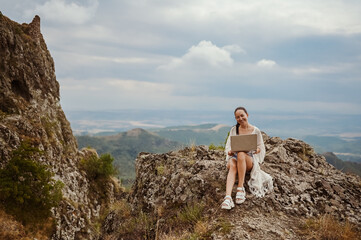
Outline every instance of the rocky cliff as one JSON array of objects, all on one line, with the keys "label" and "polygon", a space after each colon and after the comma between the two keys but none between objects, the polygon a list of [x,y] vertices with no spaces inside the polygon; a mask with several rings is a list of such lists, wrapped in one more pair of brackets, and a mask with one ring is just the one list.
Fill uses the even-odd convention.
[{"label": "rocky cliff", "polygon": [[40,30],[40,19],[37,15],[30,24],[19,24],[12,21],[0,13],[0,123],[0,167],[2,168],[9,162],[11,151],[17,148],[23,141],[27,141],[40,150],[44,151],[44,155],[39,159],[35,159],[49,166],[51,171],[55,174],[54,178],[64,183],[63,193],[64,199],[58,208],[54,209],[54,214],[56,221],[56,229],[52,239],[93,239],[96,235],[89,224],[98,217],[102,209],[102,204],[111,201],[114,188],[114,184],[108,182],[104,188],[104,193],[97,193],[91,190],[91,185],[84,172],[79,169],[79,161],[89,152],[83,151],[78,151],[76,142],[69,124],[60,105],[59,86],[55,74],[54,62],[48,50]]},{"label": "rocky cliff", "polygon": [[[144,236],[161,239],[317,239],[305,235],[305,224],[310,223],[311,219],[330,216],[337,221],[353,225],[356,233],[349,238],[340,238],[336,236],[326,239],[359,239],[357,233],[361,226],[361,179],[357,176],[344,174],[326,162],[324,157],[315,153],[309,145],[301,141],[293,139],[282,140],[281,138],[264,136],[267,153],[261,168],[272,176],[274,180],[274,191],[263,198],[252,197],[246,185],[247,200],[242,204],[229,211],[219,209],[225,192],[226,170],[223,151],[211,150],[202,146],[184,149],[164,154],[158,154],[140,153],[136,160],[136,180],[133,186],[133,190],[129,198],[129,203],[134,212],[141,212],[140,217],[147,213],[148,219],[137,221],[147,227],[134,230],[132,239],[140,239]],[[131,225],[124,216],[124,207],[110,213],[106,219],[103,228],[103,239],[127,239],[129,232],[125,231],[125,227]],[[137,235],[134,231],[142,231],[142,235]],[[316,231],[311,229],[312,234]]]}]

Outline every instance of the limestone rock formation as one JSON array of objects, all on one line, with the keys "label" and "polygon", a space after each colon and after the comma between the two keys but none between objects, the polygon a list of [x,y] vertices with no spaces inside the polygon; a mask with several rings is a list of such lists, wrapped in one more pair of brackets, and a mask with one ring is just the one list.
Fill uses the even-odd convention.
[{"label": "limestone rock formation", "polygon": [[[354,224],[360,231],[361,223],[361,192],[360,177],[342,173],[326,162],[323,156],[316,154],[309,145],[299,140],[293,139],[283,140],[277,137],[269,137],[264,134],[265,143],[267,154],[261,168],[272,176],[274,180],[274,191],[262,198],[257,198],[251,194],[246,185],[247,199],[242,205],[236,207],[230,211],[223,211],[219,208],[225,193],[226,168],[224,152],[216,150],[210,150],[206,147],[187,148],[177,151],[161,154],[140,153],[136,160],[136,179],[129,201],[134,209],[157,217],[157,226],[152,229],[167,229],[166,225],[173,220],[167,216],[167,212],[181,211],[184,206],[200,203],[206,204],[210,224],[226,220],[232,224],[232,230],[226,234],[216,230],[206,239],[304,239],[300,234],[299,230],[303,219],[330,214],[340,221],[346,220]],[[124,223],[124,219],[114,211],[106,218],[103,228],[103,236],[108,239],[117,239],[122,236],[116,230]]]},{"label": "limestone rock formation", "polygon": [[[100,196],[90,190],[90,184],[84,172],[80,171],[78,161],[88,153],[77,150],[77,144],[69,124],[60,105],[59,86],[55,74],[54,62],[48,50],[40,30],[40,19],[37,15],[30,24],[19,25],[0,13],[0,154],[0,167],[4,167],[9,160],[11,151],[17,148],[22,141],[26,140],[39,149],[44,151],[44,156],[38,160],[49,166],[51,170],[55,175],[55,179],[62,181],[65,185],[63,192],[64,199],[59,208],[53,210],[56,218],[56,232],[52,239],[75,239],[83,236],[87,239],[95,238],[88,223],[98,216],[101,210],[101,203],[105,201],[111,201],[111,197],[102,201]],[[106,195],[111,195],[115,187],[110,182],[104,189]]]}]

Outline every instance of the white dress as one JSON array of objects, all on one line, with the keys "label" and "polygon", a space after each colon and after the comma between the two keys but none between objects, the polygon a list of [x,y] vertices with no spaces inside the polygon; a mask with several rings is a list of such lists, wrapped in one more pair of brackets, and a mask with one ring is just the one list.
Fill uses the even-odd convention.
[{"label": "white dress", "polygon": [[[265,156],[265,148],[261,131],[257,127],[253,126],[254,128],[252,134],[257,134],[257,145],[261,151],[257,154],[253,154],[253,167],[250,174],[250,178],[248,182],[249,190],[250,188],[251,193],[258,197],[263,197],[267,193],[273,191],[273,184],[272,177],[267,173],[260,169],[260,165],[263,161]],[[229,156],[228,153],[231,149],[230,142],[230,136],[234,136],[238,134],[236,134],[236,126],[233,126],[230,131],[226,144],[225,148],[226,158],[227,163],[232,156]]]}]

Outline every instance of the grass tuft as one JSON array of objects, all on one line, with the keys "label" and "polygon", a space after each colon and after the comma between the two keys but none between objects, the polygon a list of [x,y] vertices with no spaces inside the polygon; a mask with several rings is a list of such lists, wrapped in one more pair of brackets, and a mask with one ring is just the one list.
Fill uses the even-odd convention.
[{"label": "grass tuft", "polygon": [[315,219],[307,219],[304,224],[302,228],[302,234],[308,237],[305,239],[326,240],[351,240],[360,239],[358,233],[354,230],[354,226],[350,223],[348,221],[344,222],[340,222],[336,220],[333,216],[327,214]]},{"label": "grass tuft", "polygon": [[156,167],[156,173],[159,177],[160,176],[164,175],[165,171],[165,166],[164,165],[160,165]]},{"label": "grass tuft", "polygon": [[130,208],[129,210],[126,202],[123,206],[122,203],[119,207],[123,210],[120,210],[124,213],[123,217],[124,221],[120,224],[117,230],[118,238],[121,239],[154,239],[155,229],[155,224],[156,222],[155,217],[150,214],[145,213],[141,211],[135,215],[130,213]]},{"label": "grass tuft", "polygon": [[197,144],[196,146],[196,142],[195,139],[191,139],[189,142],[189,145],[188,143],[191,152],[195,152]]},{"label": "grass tuft", "polygon": [[230,222],[225,220],[226,219],[220,218],[217,221],[217,223],[215,227],[215,230],[221,232],[223,234],[229,234],[231,231],[233,227],[233,226]]},{"label": "grass tuft", "polygon": [[204,205],[202,204],[195,204],[193,205],[186,205],[183,210],[178,213],[177,215],[177,219],[181,222],[188,225],[193,225],[195,224],[202,219],[202,214],[204,209]]}]

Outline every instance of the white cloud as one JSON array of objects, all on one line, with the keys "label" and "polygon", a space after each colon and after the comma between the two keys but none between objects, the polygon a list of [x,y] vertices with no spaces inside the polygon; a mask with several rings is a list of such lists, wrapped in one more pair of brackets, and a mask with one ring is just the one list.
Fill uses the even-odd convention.
[{"label": "white cloud", "polygon": [[123,64],[134,64],[141,63],[150,62],[150,60],[146,58],[136,57],[107,57],[95,56],[90,57],[95,60],[103,61],[107,61],[112,62]]},{"label": "white cloud", "polygon": [[234,53],[240,53],[245,54],[246,52],[246,51],[237,45],[235,44],[231,44],[233,45],[227,45],[221,48],[223,49],[227,51],[227,52]]},{"label": "white cloud", "polygon": [[[358,1],[350,1],[328,0],[326,4],[324,1],[306,0],[275,0],[271,1],[265,0],[246,0],[242,1],[236,0],[228,0],[221,3],[220,5],[218,0],[194,1],[185,5],[183,1],[176,6],[170,5],[163,13],[167,20],[171,22],[182,24],[186,23],[187,27],[203,25],[208,24],[213,31],[215,27],[219,33],[232,29],[238,32],[240,28],[246,31],[257,31],[261,30],[265,33],[279,37],[278,33],[289,34],[298,34],[311,31],[319,33],[348,34],[361,33],[361,6]],[[222,24],[223,28],[219,28]]]},{"label": "white cloud", "polygon": [[60,86],[61,91],[74,92],[89,92],[89,91],[94,93],[95,92],[100,92],[104,90],[105,89],[101,86],[103,85],[96,84],[91,80],[86,81],[72,78],[62,78],[58,79]]},{"label": "white cloud", "polygon": [[197,45],[190,48],[187,53],[180,58],[174,58],[169,64],[160,66],[159,69],[165,69],[169,70],[181,67],[192,67],[196,66],[197,68],[203,66],[218,67],[227,66],[231,66],[234,61],[231,56],[229,48],[233,51],[241,51],[241,48],[235,45],[229,46],[228,45],[228,49],[220,48],[215,45],[210,41],[203,40]]},{"label": "white cloud", "polygon": [[263,59],[257,62],[257,66],[262,67],[271,68],[277,65],[275,61],[271,60]]},{"label": "white cloud", "polygon": [[[340,133],[340,137],[347,138],[354,138],[358,137],[357,138],[361,137],[361,132],[350,132],[341,134]],[[343,153],[334,153],[336,154],[340,154],[340,155]],[[361,157],[361,155],[358,156]],[[343,154],[345,154],[344,152]]]},{"label": "white cloud", "polygon": [[360,16],[361,6],[357,1],[339,1],[335,0],[327,1],[327,4],[321,1],[316,1],[309,0],[305,1],[290,1],[284,2],[284,12],[278,11],[276,16],[285,14],[279,18],[287,20],[286,19],[296,27],[307,27],[315,29],[323,33],[344,34],[353,34],[361,32]]},{"label": "white cloud", "polygon": [[156,95],[169,96],[172,91],[172,86],[168,84],[162,83],[158,83],[143,81],[132,80],[118,79],[111,79],[106,81],[107,85],[111,87],[114,87],[121,91],[123,95],[124,94],[134,96],[145,96]]},{"label": "white cloud", "polygon": [[[78,77],[84,79],[88,79],[90,80],[95,77],[94,74],[100,77],[105,71],[109,77],[118,77],[122,75],[133,71],[134,67],[139,68],[139,72],[147,70],[164,63],[170,59],[163,56],[155,55],[135,56],[140,53],[130,53],[126,55],[117,52],[111,53],[116,56],[111,56],[102,52],[103,55],[90,55],[93,54],[97,54],[89,51],[89,54],[72,52],[71,49],[67,51],[53,51],[53,57],[57,60],[55,63],[57,74],[60,78],[69,77],[75,77],[74,74]],[[78,72],[81,68],[84,72]]]},{"label": "white cloud", "polygon": [[357,64],[353,64],[345,63],[344,64],[330,65],[306,66],[304,67],[291,68],[289,71],[294,74],[298,75],[317,74],[333,74],[345,72],[350,71],[352,71],[352,68],[358,68],[360,67],[355,65]]},{"label": "white cloud", "polygon": [[32,16],[36,14],[39,15],[46,20],[63,23],[82,24],[88,22],[94,15],[97,9],[98,5],[98,0],[90,0],[89,5],[87,6],[83,6],[73,2],[68,3],[63,0],[50,0],[41,5],[37,5],[34,10],[25,10],[25,15]]}]

